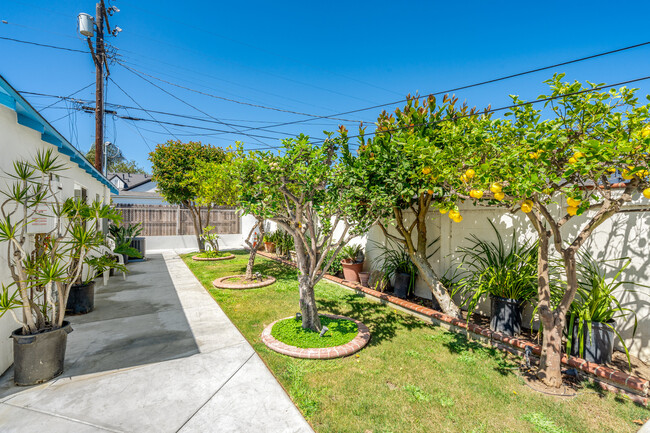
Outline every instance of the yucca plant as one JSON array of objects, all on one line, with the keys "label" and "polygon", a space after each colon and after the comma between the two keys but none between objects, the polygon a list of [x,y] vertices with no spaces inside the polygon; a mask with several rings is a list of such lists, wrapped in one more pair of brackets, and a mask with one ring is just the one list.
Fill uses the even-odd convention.
[{"label": "yucca plant", "polygon": [[492,222],[488,221],[496,234],[497,242],[490,242],[480,239],[474,235],[468,238],[471,242],[471,246],[459,248],[462,263],[459,268],[461,277],[457,285],[459,292],[465,296],[463,303],[468,307],[468,320],[479,302],[485,295],[489,295],[526,302],[536,297],[537,293],[537,243],[527,240],[520,244],[515,230],[512,234],[512,240],[508,246],[502,236]]},{"label": "yucca plant", "polygon": [[[636,314],[633,310],[623,307],[614,292],[618,291],[630,293],[636,292],[631,287],[636,283],[629,281],[618,281],[623,272],[631,263],[630,258],[623,258],[599,261],[595,259],[588,252],[582,252],[580,256],[577,273],[578,279],[578,286],[576,296],[569,310],[567,345],[567,352],[571,354],[571,348],[574,343],[573,338],[575,323],[586,325],[578,327],[576,335],[578,339],[580,356],[584,357],[584,336],[585,326],[591,339],[592,322],[601,323],[613,331],[623,346],[630,368],[631,366],[629,351],[614,324],[615,319],[623,319],[630,315],[634,317],[633,336],[637,327],[637,319]],[[606,278],[604,269],[608,262],[620,262],[627,261],[610,280]]]},{"label": "yucca plant", "polygon": [[[103,241],[103,237],[97,228],[99,219],[119,220],[120,216],[108,206],[97,202],[90,205],[80,200],[70,199],[63,201],[59,199],[54,181],[64,168],[52,151],[40,151],[31,162],[15,161],[13,173],[7,173],[14,181],[2,194],[6,197],[0,208],[0,241],[7,243],[7,262],[13,281],[10,285],[3,285],[0,297],[0,316],[9,312],[22,327],[22,335],[32,335],[46,330],[57,329],[63,326],[67,300],[72,286],[82,281],[84,266],[93,263],[88,261],[91,254]],[[34,236],[35,241],[30,243],[30,229],[44,230],[31,224],[52,221],[51,230]],[[15,314],[15,310],[21,310],[21,314]]]}]

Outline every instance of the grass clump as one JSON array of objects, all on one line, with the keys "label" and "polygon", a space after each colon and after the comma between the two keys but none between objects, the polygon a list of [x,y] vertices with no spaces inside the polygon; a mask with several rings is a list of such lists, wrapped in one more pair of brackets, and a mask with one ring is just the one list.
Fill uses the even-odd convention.
[{"label": "grass clump", "polygon": [[358,332],[358,327],[356,323],[349,320],[341,319],[334,319],[324,316],[320,316],[321,324],[327,327],[328,331],[321,337],[319,333],[311,330],[302,328],[301,320],[295,318],[291,318],[279,321],[272,328],[271,335],[278,340],[286,344],[302,348],[324,348],[337,346],[345,344],[355,338]]}]

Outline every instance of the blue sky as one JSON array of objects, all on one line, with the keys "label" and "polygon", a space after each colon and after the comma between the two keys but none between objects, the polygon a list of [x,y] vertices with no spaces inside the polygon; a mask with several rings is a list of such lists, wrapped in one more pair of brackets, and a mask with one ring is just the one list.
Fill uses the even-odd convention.
[{"label": "blue sky", "polygon": [[[127,66],[167,81],[219,97],[286,110],[325,116],[398,100],[410,92],[426,94],[647,41],[650,1],[615,2],[382,2],[228,2],[127,0],[107,2],[121,9],[110,21],[124,30],[117,37],[108,39]],[[111,64],[111,78],[131,96],[131,100],[109,80],[106,102],[204,118],[207,122],[155,114],[157,120],[229,131],[225,133],[167,125],[166,130],[156,122],[135,122],[107,116],[106,139],[115,142],[127,156],[148,169],[147,152],[173,135],[182,140],[197,140],[225,147],[241,139],[249,149],[279,145],[280,138],[302,133],[321,139],[323,130],[335,130],[340,121],[323,119],[249,132],[266,137],[248,138],[235,130],[306,119],[310,117],[254,107],[198,94],[148,78],[178,98],[171,97],[118,64]],[[94,81],[94,68],[89,54],[56,50],[0,40],[0,72],[17,90],[67,96]],[[76,16],[80,11],[94,15],[96,3],[89,1],[4,0],[0,12],[0,36],[84,50],[87,43],[76,33]],[[650,46],[644,47],[557,69],[573,80],[613,83],[650,75]],[[532,100],[545,91],[542,81],[552,75],[551,70],[456,93],[474,107],[507,105],[510,93]],[[66,138],[85,151],[93,143],[94,125],[93,115],[71,109],[72,103],[61,102],[41,112]],[[342,116],[346,120],[374,121],[380,108]],[[26,95],[27,99],[39,110],[53,103],[57,99]],[[151,119],[144,111],[118,109],[120,115]],[[641,97],[650,93],[650,80],[637,84]],[[93,100],[93,85],[74,97]],[[344,122],[353,131],[355,122]],[[218,122],[237,124],[230,128]]]}]

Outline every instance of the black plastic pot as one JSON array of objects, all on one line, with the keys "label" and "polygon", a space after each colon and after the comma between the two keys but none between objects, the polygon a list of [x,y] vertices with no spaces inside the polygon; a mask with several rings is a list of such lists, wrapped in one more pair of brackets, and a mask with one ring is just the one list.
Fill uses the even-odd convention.
[{"label": "black plastic pot", "polygon": [[23,386],[33,385],[45,382],[62,374],[63,370],[67,340],[67,336],[72,330],[69,322],[64,321],[62,328],[31,335],[22,335],[22,328],[15,330],[10,337],[14,339],[14,381],[16,385]]},{"label": "black plastic pot", "polygon": [[523,301],[495,296],[490,296],[491,300],[491,312],[490,329],[493,331],[500,332],[509,336],[516,336],[521,333],[522,313]]},{"label": "black plastic pot", "polygon": [[[591,331],[590,333],[586,321],[582,321],[583,330],[584,358],[586,361],[602,364],[611,362],[613,352],[615,335],[614,331],[604,323],[598,322],[591,322]],[[571,356],[580,356],[580,343],[578,337],[578,321],[573,326],[573,336],[571,350]],[[614,320],[608,323],[614,327]]]},{"label": "black plastic pot", "polygon": [[90,313],[94,308],[95,281],[94,281],[88,284],[82,285],[74,285],[71,287],[66,306],[66,314],[76,315]]},{"label": "black plastic pot", "polygon": [[124,263],[125,265],[129,263],[129,256],[126,254],[122,254]]},{"label": "black plastic pot", "polygon": [[407,298],[408,292],[411,276],[406,273],[395,273],[394,295],[399,298]]}]

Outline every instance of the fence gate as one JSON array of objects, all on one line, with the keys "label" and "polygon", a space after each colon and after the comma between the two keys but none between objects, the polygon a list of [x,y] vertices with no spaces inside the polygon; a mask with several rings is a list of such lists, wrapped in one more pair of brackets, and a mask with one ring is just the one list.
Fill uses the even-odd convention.
[{"label": "fence gate", "polygon": [[[140,205],[118,204],[114,207],[122,212],[124,224],[132,224],[141,223],[143,230],[141,236],[164,236],[187,235],[195,235],[195,232],[190,211],[177,205]],[[210,225],[215,227],[215,233],[222,234],[241,234],[240,218],[235,208],[219,207],[210,211]],[[207,210],[203,209],[200,214],[204,222],[208,215]]]}]

